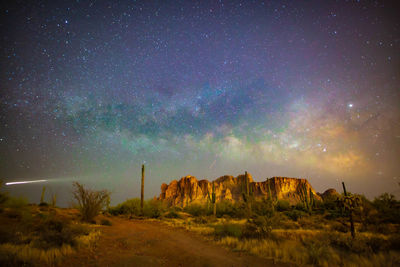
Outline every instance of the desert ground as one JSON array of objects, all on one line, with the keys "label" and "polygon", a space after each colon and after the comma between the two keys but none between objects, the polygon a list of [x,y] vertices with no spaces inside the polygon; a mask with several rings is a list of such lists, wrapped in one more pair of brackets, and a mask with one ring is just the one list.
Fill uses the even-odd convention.
[{"label": "desert ground", "polygon": [[94,248],[86,248],[70,257],[68,257],[62,262],[62,266],[164,266],[290,266],[288,265],[274,263],[270,260],[264,259],[244,253],[231,251],[215,244],[200,235],[184,229],[168,226],[161,222],[154,220],[131,220],[115,217],[110,218],[111,226],[102,226],[101,229],[102,234]]}]

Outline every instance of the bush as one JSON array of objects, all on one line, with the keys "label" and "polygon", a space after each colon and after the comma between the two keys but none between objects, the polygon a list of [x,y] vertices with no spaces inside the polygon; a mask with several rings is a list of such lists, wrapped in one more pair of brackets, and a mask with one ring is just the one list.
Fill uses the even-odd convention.
[{"label": "bush", "polygon": [[85,189],[83,185],[82,185],[77,182],[73,183],[74,188],[73,195],[75,199],[76,199],[78,203],[78,207],[81,213],[82,219],[87,222],[92,222],[95,216],[97,216],[102,209],[108,205],[110,197],[110,193],[106,190],[97,191],[93,191],[88,189]]},{"label": "bush", "polygon": [[161,201],[153,200],[144,201],[143,214],[141,214],[141,200],[138,198],[132,198],[134,199],[129,199],[122,203],[114,207],[110,207],[108,210],[109,213],[113,215],[130,215],[131,218],[135,216],[139,217],[143,215],[143,216],[151,218],[157,218],[161,216],[161,215],[166,209],[164,205]]},{"label": "bush", "polygon": [[44,221],[39,224],[35,229],[36,234],[37,238],[33,242],[34,247],[44,249],[48,249],[56,247],[59,248],[66,244],[73,246],[77,245],[76,241],[76,237],[83,235],[88,235],[90,231],[87,227],[82,225],[76,224],[71,224],[70,221],[63,219],[54,217],[50,217]]},{"label": "bush", "polygon": [[129,199],[122,203],[117,205],[116,207],[112,207],[108,209],[108,212],[113,215],[122,215],[120,214],[130,215],[130,217],[137,216],[139,216],[141,212],[140,203],[140,199],[136,198],[132,198],[134,199]]},{"label": "bush", "polygon": [[207,224],[208,222],[208,221],[207,217],[203,216],[198,217],[194,218],[194,223],[199,224]]},{"label": "bush", "polygon": [[181,217],[176,211],[172,210],[168,212],[163,216],[166,218],[179,218]]},{"label": "bush", "polygon": [[214,230],[215,237],[220,238],[228,236],[239,238],[242,236],[242,229],[241,225],[237,224],[229,223],[222,223],[224,224],[219,224],[215,225],[215,232]]},{"label": "bush", "polygon": [[162,202],[157,200],[149,200],[144,203],[143,216],[150,218],[159,218],[161,215],[165,210],[165,208]]},{"label": "bush", "polygon": [[[4,193],[0,192],[0,204],[1,204],[5,203],[8,199],[8,197],[7,193]],[[3,183],[0,179],[0,188],[1,190],[2,186]]]},{"label": "bush", "polygon": [[254,201],[252,204],[252,212],[259,216],[264,216],[271,217],[274,215],[275,211],[275,204],[273,200],[265,198],[266,199],[264,199],[260,201]]},{"label": "bush", "polygon": [[276,205],[276,209],[279,211],[287,211],[291,209],[289,201],[285,200],[278,200]]},{"label": "bush", "polygon": [[107,219],[102,219],[100,223],[102,225],[107,226],[111,226],[112,225],[111,221],[110,221]]},{"label": "bush", "polygon": [[272,237],[272,219],[264,216],[259,216],[254,219],[251,219],[247,221],[244,228],[242,237],[247,238],[254,238],[261,239],[269,237]]},{"label": "bush", "polygon": [[373,204],[373,205],[378,211],[379,215],[379,219],[381,222],[392,223],[400,223],[400,202],[395,199],[394,195],[388,194],[389,193],[385,193],[374,199]]},{"label": "bush", "polygon": [[297,220],[303,217],[307,215],[306,214],[304,211],[300,211],[300,210],[295,209],[293,210],[284,212],[285,215],[289,218],[294,221],[299,221]]},{"label": "bush", "polygon": [[230,201],[226,200],[224,200],[216,203],[216,216],[220,218],[224,216],[225,215],[232,217],[240,218],[245,216],[245,210],[244,203],[235,203],[235,204]]},{"label": "bush", "polygon": [[196,204],[190,204],[184,208],[184,211],[192,215],[197,217],[198,216],[203,216],[207,214],[207,210],[205,206],[204,205]]},{"label": "bush", "polygon": [[28,203],[27,199],[22,197],[9,197],[5,203],[5,206],[12,209],[20,210],[27,207]]}]

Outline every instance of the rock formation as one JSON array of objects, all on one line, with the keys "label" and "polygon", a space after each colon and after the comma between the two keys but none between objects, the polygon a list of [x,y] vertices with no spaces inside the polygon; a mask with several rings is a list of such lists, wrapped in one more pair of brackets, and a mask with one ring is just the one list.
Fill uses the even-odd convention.
[{"label": "rock formation", "polygon": [[[312,192],[315,200],[321,200],[321,198],[310,185],[306,179],[291,178],[283,177],[272,177],[263,182],[254,182],[250,174],[248,174],[250,192],[255,199],[260,199],[270,197],[274,199],[282,199],[287,200],[293,205],[301,202],[303,192]],[[212,183],[207,180],[197,180],[196,177],[189,175],[181,178],[179,181],[173,180],[169,185],[162,184],[161,189],[161,193],[158,199],[165,201],[170,205],[180,205],[185,206],[192,203],[206,203],[211,200],[212,188]],[[226,175],[214,180],[216,197],[216,201],[226,200],[234,202],[243,200],[243,195],[245,183],[245,175],[240,175],[236,177]]]},{"label": "rock formation", "polygon": [[322,198],[324,200],[334,200],[341,196],[340,195],[335,189],[329,189],[324,192],[325,193],[319,194]]}]

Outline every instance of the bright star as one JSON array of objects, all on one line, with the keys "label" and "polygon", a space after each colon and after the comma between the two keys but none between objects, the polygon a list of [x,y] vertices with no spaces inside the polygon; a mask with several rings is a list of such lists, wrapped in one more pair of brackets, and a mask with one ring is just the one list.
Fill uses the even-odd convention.
[{"label": "bright star", "polygon": [[351,104],[350,102],[348,105],[349,108],[352,108],[353,106],[352,102]]}]

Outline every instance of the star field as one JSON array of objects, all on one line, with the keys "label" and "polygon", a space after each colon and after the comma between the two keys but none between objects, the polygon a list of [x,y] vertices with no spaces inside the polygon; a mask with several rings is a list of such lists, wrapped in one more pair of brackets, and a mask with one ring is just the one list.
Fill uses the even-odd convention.
[{"label": "star field", "polygon": [[[53,190],[63,194],[63,187],[75,180],[97,187],[110,189],[116,202],[138,195],[140,166],[144,161],[147,165],[146,198],[158,194],[160,184],[190,174],[202,179],[212,179],[225,174],[236,175],[248,170],[258,182],[272,176],[306,177],[319,192],[331,187],[339,189],[340,181],[346,181],[350,190],[372,197],[384,192],[399,194],[400,170],[400,95],[399,91],[400,41],[399,9],[381,1],[359,1],[129,1],[41,1],[9,1],[1,8],[0,179],[7,182],[22,179],[50,179]],[[30,197],[39,195],[35,190],[29,190]]]}]

